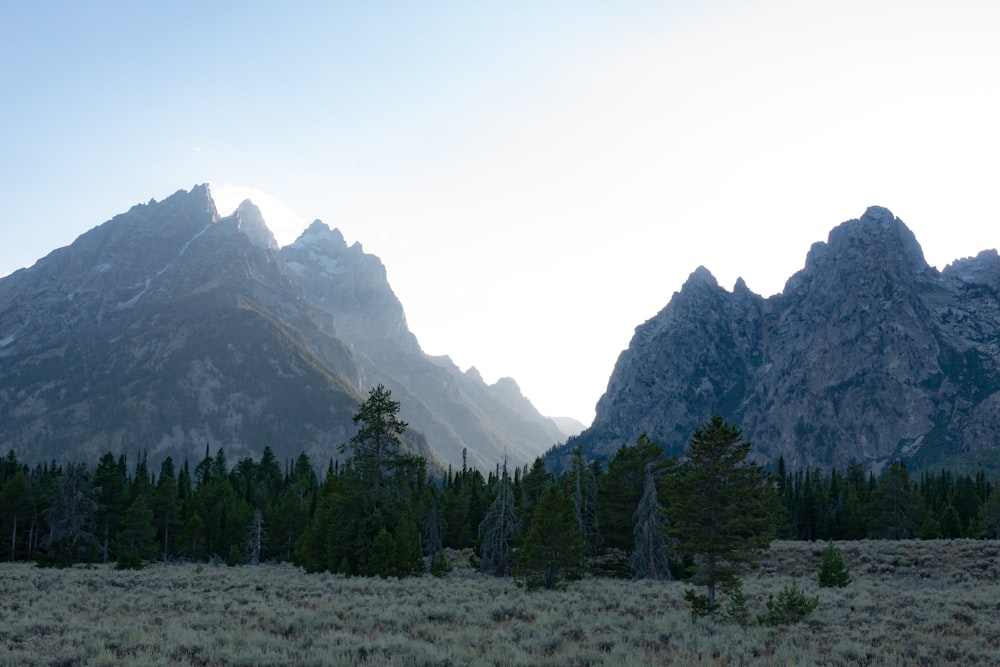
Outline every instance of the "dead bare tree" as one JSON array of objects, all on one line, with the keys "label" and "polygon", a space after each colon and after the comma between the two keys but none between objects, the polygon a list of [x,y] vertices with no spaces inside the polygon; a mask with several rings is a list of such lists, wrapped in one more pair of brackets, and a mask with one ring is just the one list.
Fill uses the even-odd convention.
[{"label": "dead bare tree", "polygon": [[263,520],[263,516],[260,509],[254,509],[252,522],[250,528],[250,538],[247,545],[247,562],[252,565],[259,565],[264,546],[266,542],[266,528]]},{"label": "dead bare tree", "polygon": [[513,564],[511,540],[517,535],[518,523],[511,480],[507,470],[507,464],[505,459],[498,487],[497,495],[478,528],[480,539],[480,571],[497,576],[509,576],[513,569]]},{"label": "dead bare tree", "polygon": [[668,520],[659,504],[654,476],[651,470],[647,469],[642,498],[633,516],[634,527],[633,532],[635,547],[629,559],[634,578],[639,579],[671,580],[673,577],[669,567],[670,551],[676,544],[676,540],[665,535]]}]

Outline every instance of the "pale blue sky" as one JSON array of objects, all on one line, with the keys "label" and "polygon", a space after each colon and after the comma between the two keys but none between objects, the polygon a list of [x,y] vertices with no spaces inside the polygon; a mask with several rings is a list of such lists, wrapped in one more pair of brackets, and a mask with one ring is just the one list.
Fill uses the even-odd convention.
[{"label": "pale blue sky", "polygon": [[755,292],[772,295],[803,263],[807,250],[834,226],[876,204],[888,207],[912,228],[935,266],[997,245],[1000,136],[1000,3],[968,0],[945,2],[732,0],[728,2],[283,2],[0,2],[0,226],[0,276],[26,265],[134,204],[210,181],[224,215],[250,192],[281,243],[289,243],[308,222],[319,217],[382,258],[419,342],[431,354],[449,354],[463,369],[475,364],[489,381],[508,374],[543,412],[587,420],[635,326],[659,311],[698,265],[706,265],[727,289],[741,275]]}]

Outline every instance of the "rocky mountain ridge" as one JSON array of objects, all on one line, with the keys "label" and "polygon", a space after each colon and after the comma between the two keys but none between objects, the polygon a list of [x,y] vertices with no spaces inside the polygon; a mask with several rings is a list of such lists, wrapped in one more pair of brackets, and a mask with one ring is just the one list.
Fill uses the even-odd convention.
[{"label": "rocky mountain ridge", "polygon": [[[265,445],[287,459],[305,450],[319,466],[334,457],[353,432],[352,415],[369,388],[380,381],[391,387],[410,424],[407,447],[426,456],[437,470],[461,460],[461,449],[468,447],[470,462],[489,469],[507,452],[513,460],[528,461],[557,439],[555,425],[523,401],[521,413],[511,409],[507,383],[492,387],[422,353],[377,257],[365,254],[357,244],[348,250],[340,234],[317,221],[292,245],[280,250],[258,209],[247,200],[232,215],[221,217],[205,185],[135,207],[84,234],[71,244],[0,280],[0,451],[14,450],[22,460],[94,459],[104,452],[149,454],[152,461],[168,455],[197,461],[206,446],[223,448],[229,457],[259,456]],[[437,382],[412,383],[411,376],[437,374]],[[447,397],[427,398],[423,392],[450,392]],[[517,443],[503,451],[495,445],[500,441]]]},{"label": "rocky mountain ridge", "polygon": [[700,266],[660,313],[637,328],[629,348],[620,355],[590,429],[549,452],[548,461],[557,466],[578,443],[594,457],[606,458],[644,432],[675,454],[683,452],[692,432],[715,412],[740,425],[760,460],[773,464],[782,456],[791,469],[862,464],[874,470],[899,457],[918,467],[978,456],[1000,460],[1000,261],[995,250],[955,262],[940,272],[927,264],[914,234],[887,209],[871,206],[861,218],[836,226],[825,243],[813,244],[802,270],[789,278],[782,293],[766,299],[750,291],[741,279],[730,292],[720,287],[709,271]]},{"label": "rocky mountain ridge", "polygon": [[553,421],[541,417],[511,378],[503,378],[488,386],[474,368],[464,373],[448,358],[425,355],[407,325],[403,308],[389,286],[384,266],[378,258],[365,252],[359,243],[348,247],[341,233],[316,220],[294,243],[281,249],[279,256],[303,290],[306,299],[314,310],[327,316],[337,336],[347,344],[358,363],[364,385],[384,384],[401,403],[401,417],[421,430],[446,461],[461,461],[463,449],[468,449],[469,463],[486,470],[507,455],[511,461],[532,461],[547,445],[566,438]]}]

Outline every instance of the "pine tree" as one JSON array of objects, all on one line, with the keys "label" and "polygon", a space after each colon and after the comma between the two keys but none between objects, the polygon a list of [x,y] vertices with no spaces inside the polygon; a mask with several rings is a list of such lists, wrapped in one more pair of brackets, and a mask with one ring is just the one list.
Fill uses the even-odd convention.
[{"label": "pine tree", "polygon": [[1000,482],[992,490],[980,510],[980,523],[984,537],[992,539],[996,539],[1000,538]]},{"label": "pine tree", "polygon": [[117,560],[120,569],[128,568],[135,569],[141,568],[144,560],[155,558],[158,548],[155,540],[156,534],[156,529],[153,524],[153,512],[145,498],[139,495],[130,505],[123,518],[121,529],[118,534]]},{"label": "pine tree", "polygon": [[113,558],[113,541],[120,528],[123,517],[131,502],[127,486],[127,478],[111,452],[108,452],[102,456],[92,477],[92,485],[95,490],[98,507],[95,518],[96,524],[96,533],[99,544],[102,562],[110,562]]},{"label": "pine tree", "polygon": [[374,503],[379,501],[399,456],[402,451],[402,441],[400,437],[408,425],[397,418],[401,403],[391,400],[391,392],[381,384],[370,391],[368,399],[361,404],[353,419],[358,431],[351,439],[349,447],[344,448],[350,450],[352,466],[359,476],[364,487],[369,491],[370,498]]},{"label": "pine tree", "polygon": [[823,555],[819,571],[819,587],[845,587],[851,582],[851,576],[832,540],[830,540],[826,549]]},{"label": "pine tree", "polygon": [[154,521],[157,533],[157,538],[162,548],[161,552],[163,559],[168,559],[180,525],[180,503],[177,485],[173,475],[173,465],[171,457],[167,457],[161,466],[161,470],[154,495]]},{"label": "pine tree", "polygon": [[583,569],[585,544],[576,526],[574,507],[571,499],[567,497],[557,485],[551,483],[544,490],[534,510],[531,526],[517,555],[515,574],[521,582],[529,588],[542,587],[553,590],[563,579],[579,577]]},{"label": "pine tree", "polygon": [[28,538],[34,506],[31,490],[27,479],[22,471],[18,470],[2,485],[0,492],[0,559],[19,560],[28,557]]},{"label": "pine tree", "polygon": [[577,529],[583,537],[588,553],[595,553],[602,541],[598,523],[597,502],[598,483],[591,467],[587,465],[583,457],[582,446],[578,444],[573,453],[570,472],[570,482],[573,486],[571,495],[573,502]]},{"label": "pine tree", "polygon": [[304,532],[309,520],[309,505],[314,491],[303,491],[299,486],[299,482],[293,482],[281,494],[278,501],[269,514],[265,516],[265,521],[271,528],[271,541],[270,554],[279,560],[292,561],[295,546]]},{"label": "pine tree", "polygon": [[871,495],[869,525],[869,536],[878,539],[906,539],[914,536],[923,522],[923,505],[921,496],[911,484],[906,466],[901,462],[897,461],[892,463]]},{"label": "pine tree", "polygon": [[403,517],[397,524],[393,535],[396,548],[395,574],[400,577],[409,576],[420,576],[424,570],[424,565],[418,531],[414,522],[408,517]]},{"label": "pine tree", "polygon": [[664,464],[664,450],[643,433],[633,446],[623,445],[608,464],[607,472],[599,481],[597,504],[603,544],[606,549],[618,549],[630,553],[634,550],[633,517],[642,496],[647,469],[658,475]]},{"label": "pine tree", "polygon": [[742,440],[741,430],[724,422],[722,417],[716,415],[694,433],[686,454],[686,464],[666,487],[667,507],[673,519],[668,533],[678,540],[679,550],[696,558],[697,568],[692,581],[707,586],[706,610],[713,615],[716,608],[716,586],[731,584],[736,580],[740,564],[755,561],[758,554],[769,546],[775,530],[774,518],[770,511],[772,488],[770,480],[759,465],[747,460],[752,444]]},{"label": "pine tree", "polygon": [[207,555],[206,548],[206,532],[204,522],[197,511],[186,520],[180,536],[181,551],[191,559],[198,560],[202,559]]},{"label": "pine tree", "polygon": [[373,541],[369,550],[365,574],[385,578],[397,575],[398,554],[396,542],[392,535],[383,527]]}]

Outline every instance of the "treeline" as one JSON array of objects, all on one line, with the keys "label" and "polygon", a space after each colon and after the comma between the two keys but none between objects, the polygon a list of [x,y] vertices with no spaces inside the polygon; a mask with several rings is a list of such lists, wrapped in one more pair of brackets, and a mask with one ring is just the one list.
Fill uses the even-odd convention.
[{"label": "treeline", "polygon": [[[144,456],[130,465],[124,455],[105,454],[95,465],[22,464],[11,451],[0,463],[0,558],[58,565],[80,562],[116,562],[121,567],[140,567],[149,560],[225,561],[231,565],[288,560],[308,570],[397,577],[449,568],[442,550],[474,548],[476,564],[486,573],[515,576],[529,585],[550,586],[589,567],[598,573],[653,578],[681,577],[690,572],[692,557],[673,547],[692,529],[678,513],[697,511],[677,489],[692,482],[689,464],[664,458],[664,450],[646,437],[621,448],[607,466],[586,461],[578,449],[567,472],[553,476],[540,461],[510,470],[502,463],[486,475],[465,465],[437,480],[429,479],[424,459],[404,452],[399,436],[407,426],[397,418],[399,405],[382,386],[374,389],[355,415],[357,433],[345,447],[343,463],[330,462],[321,481],[306,454],[282,464],[267,447],[259,460],[244,458],[231,467],[222,450],[206,454],[193,468],[166,458],[154,475]],[[780,538],[805,539],[1000,537],[1000,491],[979,474],[975,478],[942,472],[911,480],[905,466],[893,463],[878,480],[856,465],[843,472],[786,472],[783,461],[767,483],[768,512]]]},{"label": "treeline", "polygon": [[788,539],[811,540],[985,538],[1000,538],[1000,485],[992,484],[981,470],[975,475],[956,475],[946,470],[923,472],[918,479],[912,479],[906,466],[899,462],[892,463],[878,479],[859,465],[850,465],[843,472],[835,469],[825,473],[818,469],[792,473],[786,471],[784,461],[779,460],[775,481],[780,502],[778,536]]}]

